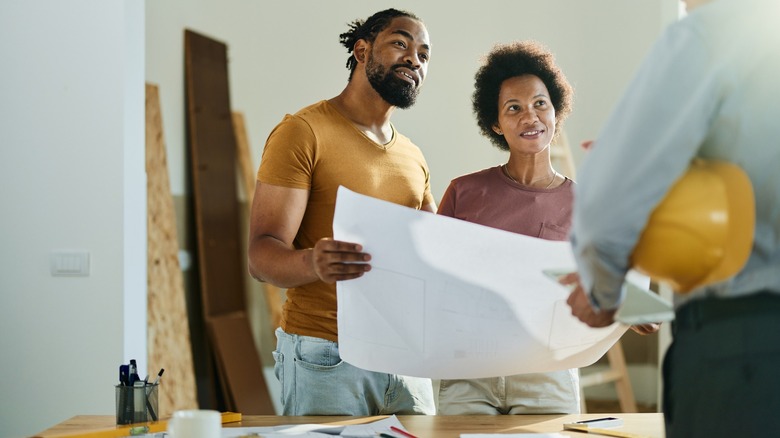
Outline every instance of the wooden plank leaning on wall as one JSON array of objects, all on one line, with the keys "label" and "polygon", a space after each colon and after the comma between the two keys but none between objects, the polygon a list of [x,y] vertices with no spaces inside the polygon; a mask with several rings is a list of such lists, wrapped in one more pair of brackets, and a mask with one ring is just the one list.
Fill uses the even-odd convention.
[{"label": "wooden plank leaning on wall", "polygon": [[204,316],[213,348],[228,410],[249,414],[274,414],[275,410],[270,398],[258,352],[253,339],[247,314],[244,278],[246,268],[242,254],[236,168],[236,140],[232,122],[228,81],[227,44],[186,29],[184,41],[188,139],[198,244],[198,263]]},{"label": "wooden plank leaning on wall", "polygon": [[147,272],[148,286],[147,315],[148,371],[151,380],[161,368],[166,369],[159,390],[160,417],[167,417],[175,410],[198,408],[183,279],[178,257],[177,228],[168,172],[158,86],[146,83],[146,163],[147,185]]}]

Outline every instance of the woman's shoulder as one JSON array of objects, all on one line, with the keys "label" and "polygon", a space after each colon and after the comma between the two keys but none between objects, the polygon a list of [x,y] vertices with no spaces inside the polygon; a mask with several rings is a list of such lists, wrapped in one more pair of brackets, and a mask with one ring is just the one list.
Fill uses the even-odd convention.
[{"label": "woman's shoulder", "polygon": [[495,166],[483,169],[470,173],[459,176],[453,179],[451,183],[458,185],[467,184],[482,183],[486,180],[492,180],[498,175],[496,174],[500,175],[501,170],[501,166]]}]

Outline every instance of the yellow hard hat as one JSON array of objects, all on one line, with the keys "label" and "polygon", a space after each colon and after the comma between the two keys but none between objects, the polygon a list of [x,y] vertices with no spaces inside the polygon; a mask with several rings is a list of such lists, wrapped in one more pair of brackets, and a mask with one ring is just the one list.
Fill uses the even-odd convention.
[{"label": "yellow hard hat", "polygon": [[677,181],[652,213],[630,259],[632,267],[657,281],[669,284],[675,292],[686,293],[698,287],[728,279],[738,273],[747,262],[752,247],[755,223],[755,202],[751,183],[745,172],[735,164],[722,161],[714,161],[696,158],[682,177]]}]

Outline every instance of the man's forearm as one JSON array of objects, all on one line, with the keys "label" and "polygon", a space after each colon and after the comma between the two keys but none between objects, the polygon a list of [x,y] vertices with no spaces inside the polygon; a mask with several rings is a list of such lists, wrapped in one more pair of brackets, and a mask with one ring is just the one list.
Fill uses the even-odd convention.
[{"label": "man's forearm", "polygon": [[312,260],[312,249],[298,250],[291,248],[282,242],[270,236],[260,236],[251,242],[248,256],[249,272],[252,277],[260,281],[266,282],[282,288],[291,288],[319,280],[314,270]]}]

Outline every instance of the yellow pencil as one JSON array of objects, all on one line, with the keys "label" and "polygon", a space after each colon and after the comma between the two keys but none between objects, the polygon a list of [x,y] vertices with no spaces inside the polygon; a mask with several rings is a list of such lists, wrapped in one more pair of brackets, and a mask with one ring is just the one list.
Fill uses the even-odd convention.
[{"label": "yellow pencil", "polygon": [[[118,426],[114,428],[97,430],[90,432],[83,432],[72,434],[65,434],[57,435],[52,438],[73,438],[77,437],[94,438],[114,438],[129,437],[152,433],[163,432],[167,430],[167,421],[158,421],[156,422],[133,424],[125,426]],[[241,421],[243,414],[231,412],[223,412],[221,420],[222,424]]]},{"label": "yellow pencil", "polygon": [[88,432],[70,433],[53,436],[59,438],[83,437],[94,438],[117,438],[135,436],[151,433],[162,432],[167,430],[167,421],[159,421],[157,422],[119,426],[109,429],[102,429]]},{"label": "yellow pencil", "polygon": [[565,430],[570,430],[587,433],[591,433],[609,436],[625,438],[650,438],[645,436],[637,434],[601,428],[595,428],[586,426],[588,425],[565,424],[564,427]]}]

